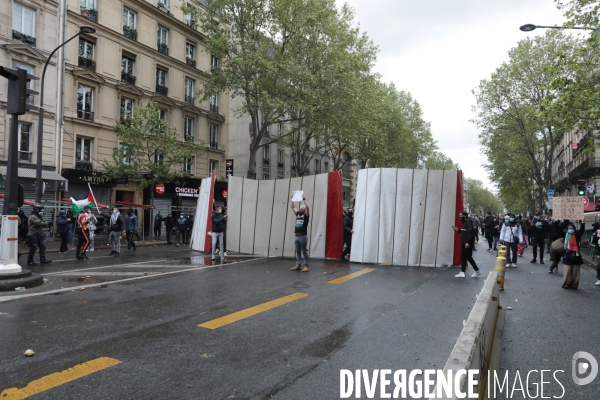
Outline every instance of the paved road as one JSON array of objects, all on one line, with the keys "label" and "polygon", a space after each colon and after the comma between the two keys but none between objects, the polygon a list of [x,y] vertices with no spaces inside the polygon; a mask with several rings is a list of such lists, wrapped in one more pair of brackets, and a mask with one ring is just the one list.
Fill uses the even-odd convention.
[{"label": "paved road", "polygon": [[[137,399],[160,398],[197,399],[339,399],[339,369],[388,369],[443,368],[486,276],[494,264],[494,255],[483,251],[475,253],[483,272],[482,279],[455,280],[456,268],[442,269],[358,265],[333,261],[312,261],[310,273],[292,272],[290,260],[275,259],[263,260],[234,259],[227,265],[211,265],[201,254],[168,246],[158,246],[133,253],[126,253],[120,258],[106,257],[108,252],[93,252],[90,261],[82,262],[66,257],[45,268],[47,284],[37,289],[0,295],[0,390],[25,387],[36,379],[39,399]],[[362,274],[337,284],[329,282],[353,273]],[[29,348],[35,350],[35,356],[27,359],[22,353]],[[70,369],[64,374],[48,378],[50,374]],[[259,304],[268,311],[255,310]]]}]

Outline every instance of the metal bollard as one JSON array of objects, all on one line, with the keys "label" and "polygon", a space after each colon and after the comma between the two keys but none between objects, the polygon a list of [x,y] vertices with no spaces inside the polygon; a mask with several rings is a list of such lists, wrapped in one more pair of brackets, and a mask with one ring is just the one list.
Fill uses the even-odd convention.
[{"label": "metal bollard", "polygon": [[499,290],[502,291],[504,290],[505,273],[506,269],[506,258],[504,257],[497,257],[496,262],[495,270],[499,272],[498,278]]}]

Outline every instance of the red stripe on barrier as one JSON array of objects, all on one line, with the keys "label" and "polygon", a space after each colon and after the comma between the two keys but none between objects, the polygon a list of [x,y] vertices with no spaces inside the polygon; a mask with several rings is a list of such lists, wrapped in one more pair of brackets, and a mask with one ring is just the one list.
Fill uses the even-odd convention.
[{"label": "red stripe on barrier", "polygon": [[[455,226],[460,229],[462,226],[459,215],[464,209],[464,199],[462,177],[462,171],[458,169],[457,174],[457,186],[456,205]],[[460,234],[454,234],[454,250],[453,265],[461,265],[461,251]]]},{"label": "red stripe on barrier", "polygon": [[[207,219],[206,232],[210,232],[212,229],[212,221],[213,203],[214,195],[215,173],[214,169],[211,174],[210,186],[210,195],[208,203],[208,215]],[[204,252],[212,252],[212,240],[211,236],[207,235],[206,234]]]},{"label": "red stripe on barrier", "polygon": [[7,238],[7,241],[16,241],[19,239],[17,238]]},{"label": "red stripe on barrier", "polygon": [[8,216],[7,219],[10,220],[19,220],[19,217],[15,216]]},{"label": "red stripe on barrier", "polygon": [[343,251],[343,207],[342,186],[341,171],[337,171],[328,173],[328,186],[327,209],[326,241],[325,254],[325,258],[336,258],[340,257]]}]

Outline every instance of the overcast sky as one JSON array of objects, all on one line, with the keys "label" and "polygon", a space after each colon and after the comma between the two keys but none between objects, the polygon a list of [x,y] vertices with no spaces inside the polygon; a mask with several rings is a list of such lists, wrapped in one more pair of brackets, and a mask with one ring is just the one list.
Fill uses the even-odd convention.
[{"label": "overcast sky", "polygon": [[490,189],[494,188],[482,167],[487,158],[481,153],[478,141],[478,128],[468,121],[474,116],[470,108],[474,105],[474,97],[471,92],[478,84],[480,80],[489,78],[493,71],[508,59],[507,53],[520,39],[544,33],[542,29],[529,33],[521,32],[518,27],[529,22],[538,25],[560,25],[565,19],[551,0],[345,0],[355,11],[355,19],[380,49],[375,70],[383,75],[384,82],[394,82],[398,89],[409,91],[422,106],[425,120],[431,122],[433,136],[437,140],[440,150],[459,164],[467,177],[479,179]]}]

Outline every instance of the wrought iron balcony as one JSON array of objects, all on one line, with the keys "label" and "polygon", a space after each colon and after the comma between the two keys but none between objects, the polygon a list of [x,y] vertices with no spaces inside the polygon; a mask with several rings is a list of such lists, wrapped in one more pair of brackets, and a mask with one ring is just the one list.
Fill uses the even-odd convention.
[{"label": "wrought iron balcony", "polygon": [[214,149],[218,149],[218,142],[210,141],[210,148]]},{"label": "wrought iron balcony", "polygon": [[75,162],[75,169],[77,170],[92,171],[93,169],[93,163],[90,161],[86,161],[80,160]]},{"label": "wrought iron balcony", "polygon": [[124,72],[122,72],[121,75],[121,81],[135,86],[136,78],[136,77],[128,73]]},{"label": "wrought iron balcony", "polygon": [[264,158],[263,161],[263,166],[268,166],[266,167],[270,166],[270,159]]},{"label": "wrought iron balcony", "polygon": [[94,113],[90,111],[79,109],[77,111],[77,118],[84,120],[86,120],[92,122],[94,121]]},{"label": "wrought iron balcony", "polygon": [[123,26],[123,35],[132,40],[137,41],[137,30],[129,27],[127,26]]},{"label": "wrought iron balcony", "polygon": [[163,96],[167,96],[168,94],[168,87],[167,87],[160,85],[157,84],[156,87],[156,93]]},{"label": "wrought iron balcony", "polygon": [[188,57],[186,57],[186,64],[190,66],[195,68],[196,67],[196,63],[195,59]]},{"label": "wrought iron balcony", "polygon": [[86,18],[93,22],[98,22],[98,11],[94,9],[89,9],[82,7],[80,7],[81,15]]},{"label": "wrought iron balcony", "polygon": [[194,97],[192,96],[187,96],[186,94],[185,99],[185,103],[190,105],[194,105]]},{"label": "wrought iron balcony", "polygon": [[36,38],[33,37],[20,32],[13,29],[12,33],[13,39],[18,40],[22,42],[33,46],[34,48],[36,45]]},{"label": "wrought iron balcony", "polygon": [[19,151],[19,158],[18,156],[19,161],[31,162],[32,160],[32,153],[30,152],[23,151]]},{"label": "wrought iron balcony", "polygon": [[80,56],[79,55],[78,61],[78,65],[79,67],[93,71],[95,71],[96,63],[93,59],[88,58]]},{"label": "wrought iron balcony", "polygon": [[184,137],[184,141],[187,142],[193,142],[194,140],[194,136],[192,135],[185,135]]},{"label": "wrought iron balcony", "polygon": [[195,20],[190,18],[186,18],[186,25],[190,27],[191,28],[195,29],[196,27],[196,22]]},{"label": "wrought iron balcony", "polygon": [[575,166],[571,172],[570,170],[569,177],[570,180],[574,180],[581,177],[594,174],[600,167],[600,158],[588,157],[582,161],[579,165]]},{"label": "wrought iron balcony", "polygon": [[161,43],[162,42],[157,42],[157,47],[159,52],[163,54],[168,55],[169,54],[168,49],[168,48],[167,44]]},{"label": "wrought iron balcony", "polygon": [[283,162],[279,162],[278,164],[278,168],[280,169],[284,169],[284,164]]},{"label": "wrought iron balcony", "polygon": [[218,113],[218,106],[214,104],[210,104],[210,112],[214,113]]},{"label": "wrought iron balcony", "polygon": [[173,15],[170,12],[170,10],[167,5],[159,1],[157,4],[157,8],[166,13],[170,15]]}]

